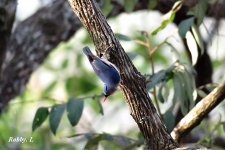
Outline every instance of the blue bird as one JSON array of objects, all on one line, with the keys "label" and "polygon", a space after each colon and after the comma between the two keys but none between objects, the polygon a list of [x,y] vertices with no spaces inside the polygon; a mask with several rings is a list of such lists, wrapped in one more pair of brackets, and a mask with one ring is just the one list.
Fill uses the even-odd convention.
[{"label": "blue bird", "polygon": [[100,58],[94,55],[89,48],[90,47],[84,47],[83,50],[84,54],[88,57],[89,61],[92,66],[93,69],[98,76],[104,84],[104,88],[103,92],[104,96],[104,101],[106,100],[108,96],[112,95],[116,90],[121,78],[120,79],[120,74],[118,69],[117,69],[115,65],[103,58]]}]

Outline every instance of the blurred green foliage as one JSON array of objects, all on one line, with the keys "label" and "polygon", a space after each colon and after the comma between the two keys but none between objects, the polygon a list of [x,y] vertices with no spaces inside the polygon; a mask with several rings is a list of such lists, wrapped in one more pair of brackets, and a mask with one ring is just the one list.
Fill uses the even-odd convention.
[{"label": "blurred green foliage", "polygon": [[[102,84],[92,70],[88,62],[81,52],[82,47],[88,45],[93,48],[92,42],[86,31],[81,28],[79,35],[77,35],[67,43],[62,43],[51,53],[49,57],[33,76],[34,78],[21,95],[11,102],[7,111],[2,114],[0,124],[0,149],[22,149],[37,150],[41,149],[48,150],[69,149],[67,150],[86,149],[96,149],[100,148],[109,150],[130,149],[143,148],[143,138],[136,126],[134,130],[131,126],[123,133],[119,128],[116,133],[97,133],[92,126],[98,118],[104,117],[110,122],[111,116],[118,111],[125,109],[127,106],[122,102],[124,98],[119,91],[109,98],[110,104],[104,107],[102,103]],[[119,33],[115,34],[122,44],[133,43],[132,51],[127,51],[127,53],[137,68],[146,78],[146,86],[148,91],[167,127],[171,131],[175,124],[175,114],[177,107],[180,107],[184,116],[194,105],[197,94],[204,96],[204,91],[195,88],[195,72],[185,53],[182,49],[179,49],[169,41],[176,36],[167,37],[161,42],[156,42],[156,35],[172,22],[182,3],[179,0],[159,26],[154,31],[138,31],[129,36]],[[204,130],[205,136],[196,144],[208,147],[213,147],[213,135],[224,136],[225,125],[224,120],[220,119],[217,123],[207,120],[194,130]],[[183,21],[178,27],[180,35],[183,39],[190,28],[194,25],[193,16]],[[205,9],[200,12],[196,10],[202,5],[206,8],[205,4],[202,0],[193,10],[188,13],[198,18],[197,23],[198,27],[202,22],[205,13]],[[125,6],[125,12],[132,12],[137,1],[117,0],[120,4]],[[9,137],[23,137],[28,139],[32,138],[34,142],[18,143],[8,143]],[[102,1],[102,9],[104,14],[108,15],[112,9],[111,0]],[[197,33],[195,36],[195,41],[201,48],[202,39]],[[215,70],[220,67],[222,61],[215,60],[213,64]],[[110,106],[115,108],[111,112],[110,116],[105,114],[104,109],[109,109]],[[153,8],[158,4],[156,0],[149,2],[149,8]],[[37,78],[44,74],[45,84],[40,83],[43,79]],[[120,116],[117,116],[117,122],[108,125],[112,126],[120,121]],[[165,55],[165,49],[170,50],[168,57],[168,51]],[[209,85],[211,91],[215,86]],[[149,41],[151,46],[145,45]],[[173,61],[172,56],[176,58]]]}]

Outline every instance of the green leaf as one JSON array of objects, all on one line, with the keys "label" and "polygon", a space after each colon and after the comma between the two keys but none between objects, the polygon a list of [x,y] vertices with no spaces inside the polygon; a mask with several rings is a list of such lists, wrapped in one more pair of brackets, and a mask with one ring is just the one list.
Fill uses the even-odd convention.
[{"label": "green leaf", "polygon": [[194,99],[193,95],[195,87],[195,81],[194,76],[190,73],[188,71],[186,67],[185,66],[185,70],[183,74],[185,85],[185,87],[188,99],[190,102],[190,106],[191,108],[194,104]]},{"label": "green leaf", "polygon": [[159,83],[165,80],[166,78],[166,70],[160,70],[160,71],[156,73],[149,78],[150,82],[148,82],[146,86],[148,90],[152,89],[154,87]]},{"label": "green leaf", "polygon": [[178,26],[179,31],[179,35],[183,38],[185,38],[185,36],[187,32],[188,30],[189,32],[189,30],[193,24],[194,22],[194,17],[190,17],[190,18],[183,20]]},{"label": "green leaf", "polygon": [[189,11],[188,14],[190,14],[194,15],[197,19],[197,26],[201,26],[200,25],[202,22],[204,18],[207,11],[208,5],[208,1],[206,0],[199,0],[197,4],[193,8],[190,13]]},{"label": "green leaf", "polygon": [[195,89],[194,77],[188,70],[186,66],[181,64],[177,64],[177,66],[174,70],[174,75],[173,79],[174,83],[174,100],[177,100],[173,102],[175,103],[178,102],[180,103],[181,110],[183,114],[186,114],[189,110],[189,109],[193,107],[194,103],[194,97],[195,99],[194,94],[196,94]]},{"label": "green leaf", "polygon": [[161,103],[164,103],[165,101],[165,100],[162,93],[163,86],[160,86],[158,93],[158,98]]},{"label": "green leaf", "polygon": [[132,12],[137,2],[137,0],[124,0],[124,7],[126,12]]},{"label": "green leaf", "polygon": [[149,77],[149,80],[147,77],[147,81],[148,79],[149,81],[146,86],[148,90],[152,89],[154,87],[158,84],[164,81],[167,81],[171,79],[173,75],[173,71],[175,67],[175,65],[170,66],[167,70],[161,70],[153,75]]},{"label": "green leaf", "polygon": [[133,40],[129,37],[125,35],[119,33],[115,33],[116,38],[120,40],[121,41],[130,41]]},{"label": "green leaf", "polygon": [[174,104],[180,101],[181,101],[182,98],[185,97],[182,90],[182,87],[180,79],[175,73],[173,77],[174,92],[173,102]]},{"label": "green leaf", "polygon": [[58,105],[54,105],[51,110],[50,115],[49,122],[50,120],[50,128],[54,135],[55,134],[56,134],[57,129],[59,125],[61,119],[64,111],[65,109],[65,104],[56,104]]},{"label": "green leaf", "polygon": [[201,52],[201,56],[204,52],[204,46],[202,37],[199,30],[199,26],[198,28],[197,26],[193,24],[192,29],[191,27],[193,34],[193,36],[196,42],[200,48]]},{"label": "green leaf", "polygon": [[[178,95],[180,95],[179,99],[180,101],[180,105],[182,114],[184,115],[188,113],[190,107],[189,103],[190,105],[188,98],[186,90],[186,86],[185,79],[182,73],[178,72],[177,74],[176,72],[176,75],[178,78],[180,85],[180,92],[179,90],[180,94]],[[178,93],[176,92],[175,92],[176,94]]]},{"label": "green leaf", "polygon": [[167,110],[163,116],[164,122],[170,133],[171,130],[172,131],[173,128],[175,124],[175,118],[171,110],[169,108],[168,112]]},{"label": "green leaf", "polygon": [[199,97],[204,98],[206,95],[207,97],[207,94],[204,90],[200,89],[198,89],[197,92],[198,96],[201,96]]},{"label": "green leaf", "polygon": [[67,112],[67,116],[72,126],[78,125],[77,124],[79,121],[83,111],[84,104],[83,100],[81,100],[70,98],[68,102],[67,103],[67,108],[66,106]]},{"label": "green leaf", "polygon": [[44,121],[45,121],[49,114],[48,108],[46,107],[40,107],[36,112],[35,116],[33,120],[32,127],[32,131],[34,131],[39,127],[41,126]]},{"label": "green leaf", "polygon": [[160,26],[154,30],[153,30],[151,34],[154,35],[156,34],[163,29],[170,23],[174,20],[176,13],[182,6],[183,5],[183,1],[181,0],[177,1],[176,1],[173,6],[173,8],[167,13],[163,16],[163,20]]},{"label": "green leaf", "polygon": [[165,13],[164,18],[160,26],[158,27],[154,30],[153,30],[151,34],[154,35],[155,35],[160,31],[163,29],[170,23],[174,20],[175,16],[175,12],[171,10],[172,11],[169,11],[166,15]]}]

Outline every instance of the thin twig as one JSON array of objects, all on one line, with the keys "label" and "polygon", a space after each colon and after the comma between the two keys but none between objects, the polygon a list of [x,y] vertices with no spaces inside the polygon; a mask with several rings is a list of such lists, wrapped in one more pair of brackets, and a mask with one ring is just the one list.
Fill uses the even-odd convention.
[{"label": "thin twig", "polygon": [[[156,48],[152,49],[151,45],[150,38],[147,32],[143,32],[145,37],[146,47],[148,49],[150,56],[151,57],[149,57],[152,70],[152,75],[156,74],[155,73],[154,65],[153,56],[154,52],[158,49]],[[154,99],[156,106],[157,110],[161,118],[162,118],[161,110],[160,109],[158,100],[157,95],[156,96],[157,90],[155,86],[154,85],[153,92]]]}]

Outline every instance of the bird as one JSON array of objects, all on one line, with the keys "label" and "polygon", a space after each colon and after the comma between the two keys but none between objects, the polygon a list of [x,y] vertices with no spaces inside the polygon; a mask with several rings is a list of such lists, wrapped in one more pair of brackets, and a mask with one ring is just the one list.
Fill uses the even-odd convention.
[{"label": "bird", "polygon": [[89,48],[87,46],[83,48],[83,52],[87,57],[93,69],[97,75],[104,84],[104,88],[103,91],[104,97],[103,101],[105,102],[108,96],[112,95],[117,89],[117,87],[119,84],[121,79],[119,70],[118,69],[115,65],[104,58],[103,57],[99,58],[99,57],[94,55]]}]

